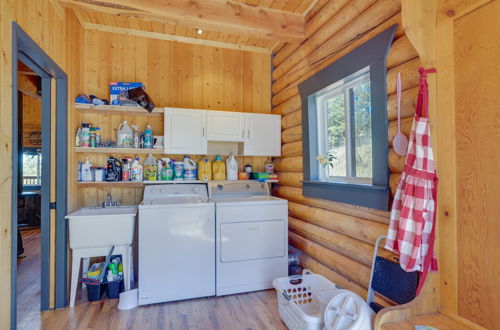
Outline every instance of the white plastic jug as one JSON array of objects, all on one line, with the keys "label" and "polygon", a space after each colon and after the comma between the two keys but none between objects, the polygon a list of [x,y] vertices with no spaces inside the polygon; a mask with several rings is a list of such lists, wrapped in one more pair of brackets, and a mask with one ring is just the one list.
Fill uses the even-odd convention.
[{"label": "white plastic jug", "polygon": [[131,128],[128,124],[126,120],[119,125],[117,133],[117,146],[120,147],[131,148],[133,145],[133,133]]},{"label": "white plastic jug", "polygon": [[195,162],[187,156],[186,155],[183,162],[184,172],[184,180],[196,180],[197,177],[196,168],[197,167]]},{"label": "white plastic jug", "polygon": [[227,180],[238,180],[238,164],[236,158],[231,154],[226,160],[226,166]]},{"label": "white plastic jug", "polygon": [[338,330],[342,329],[359,330],[371,330],[372,326],[371,321],[373,312],[366,302],[357,294],[349,290],[339,289],[334,294],[324,311],[324,329],[329,330]]}]

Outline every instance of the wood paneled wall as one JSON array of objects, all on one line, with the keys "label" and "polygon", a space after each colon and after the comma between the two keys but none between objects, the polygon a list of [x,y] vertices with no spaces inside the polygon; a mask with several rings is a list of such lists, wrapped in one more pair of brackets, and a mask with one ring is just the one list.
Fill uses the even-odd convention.
[{"label": "wood paneled wall", "polygon": [[23,108],[23,134],[22,143],[24,147],[41,147],[41,145],[34,144],[34,140],[30,139],[30,135],[37,132],[41,132],[41,107],[42,107],[40,98],[34,98],[30,96],[23,94],[22,98]]},{"label": "wood paneled wall", "polygon": [[[72,12],[64,10],[53,1],[47,0],[34,1],[30,0],[2,0],[0,4],[0,46],[1,50],[0,85],[0,143],[2,150],[0,154],[0,193],[2,197],[0,201],[0,275],[0,286],[2,290],[0,297],[0,329],[8,329],[10,323],[11,275],[11,200],[16,197],[11,196],[12,174],[12,112],[12,91],[11,87],[12,79],[12,21],[16,21],[31,37],[69,76],[69,93],[73,94],[78,82],[77,77],[79,64],[78,60],[77,43],[82,29]],[[74,198],[70,191],[69,202]],[[52,242],[56,235],[51,235]],[[69,120],[73,119],[71,111]]]},{"label": "wood paneled wall", "polygon": [[[275,195],[289,200],[290,243],[305,252],[302,262],[303,266],[326,276],[339,285],[366,297],[373,247],[377,236],[386,234],[389,221],[389,213],[351,205],[304,197],[301,190],[302,170],[302,154],[301,103],[297,88],[298,84],[394,24],[399,24],[387,61],[387,82],[389,133],[390,145],[397,129],[396,74],[402,72],[402,132],[408,136],[411,127],[419,81],[418,68],[420,63],[418,56],[401,27],[401,0],[331,0],[318,3],[324,6],[315,9],[316,14],[309,18],[306,27],[308,38],[303,44],[288,44],[281,48],[273,58],[272,113],[282,114],[282,157],[274,159],[275,167],[279,173],[280,183],[272,189]],[[404,163],[404,157],[397,156],[391,149],[388,155],[391,173],[391,187],[396,185]],[[380,251],[388,258],[392,254]]]},{"label": "wood paneled wall", "polygon": [[[109,99],[109,81],[138,81],[144,84],[157,107],[180,107],[232,111],[269,113],[271,109],[271,96],[270,59],[269,55],[180,43],[95,31],[85,31],[84,66],[85,75],[83,88],[78,91]],[[148,124],[152,125],[154,135],[163,135],[163,117],[107,115],[99,115],[84,113],[78,118],[88,121],[101,128],[103,139],[115,139],[116,130],[123,119],[138,126],[141,131]],[[97,205],[104,201],[108,193],[123,204],[138,204],[142,199],[142,188],[92,188],[79,188],[79,206]],[[76,168],[78,160],[84,161],[87,155],[95,166],[105,166],[108,155],[88,154],[78,154],[72,166]],[[262,170],[266,157],[238,157],[238,163],[241,168],[249,162],[258,170]],[[76,132],[78,123],[69,130],[73,136]],[[182,159],[180,155],[169,158]],[[140,160],[146,159],[144,154]]]}]

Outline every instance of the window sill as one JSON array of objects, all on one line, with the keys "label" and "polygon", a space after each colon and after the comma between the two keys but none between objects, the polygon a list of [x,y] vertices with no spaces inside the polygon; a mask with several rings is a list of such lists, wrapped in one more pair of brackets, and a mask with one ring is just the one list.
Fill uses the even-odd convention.
[{"label": "window sill", "polygon": [[367,207],[375,209],[387,211],[389,208],[389,197],[390,191],[388,186],[379,186],[367,184],[357,184],[336,182],[324,181],[315,181],[305,180],[303,183],[303,195],[306,197],[318,198],[350,204]]}]

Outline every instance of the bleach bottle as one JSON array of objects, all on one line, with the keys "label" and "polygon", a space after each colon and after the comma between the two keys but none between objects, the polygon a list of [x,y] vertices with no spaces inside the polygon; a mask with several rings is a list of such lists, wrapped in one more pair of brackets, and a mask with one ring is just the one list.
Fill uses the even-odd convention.
[{"label": "bleach bottle", "polygon": [[184,180],[196,180],[197,176],[196,169],[196,163],[191,159],[187,156],[185,156],[184,159],[183,163],[184,167]]},{"label": "bleach bottle", "polygon": [[238,180],[238,164],[236,158],[231,154],[226,160],[226,164],[227,180]]}]

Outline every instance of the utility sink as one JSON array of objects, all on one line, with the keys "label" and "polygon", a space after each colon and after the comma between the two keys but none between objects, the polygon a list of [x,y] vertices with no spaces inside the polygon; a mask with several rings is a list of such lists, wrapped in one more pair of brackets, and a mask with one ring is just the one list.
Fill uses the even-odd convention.
[{"label": "utility sink", "polygon": [[124,245],[131,245],[133,240],[135,220],[137,212],[137,206],[114,206],[112,207],[88,207],[82,208],[71,213],[66,216],[69,222],[69,244],[71,249],[89,248]]}]

